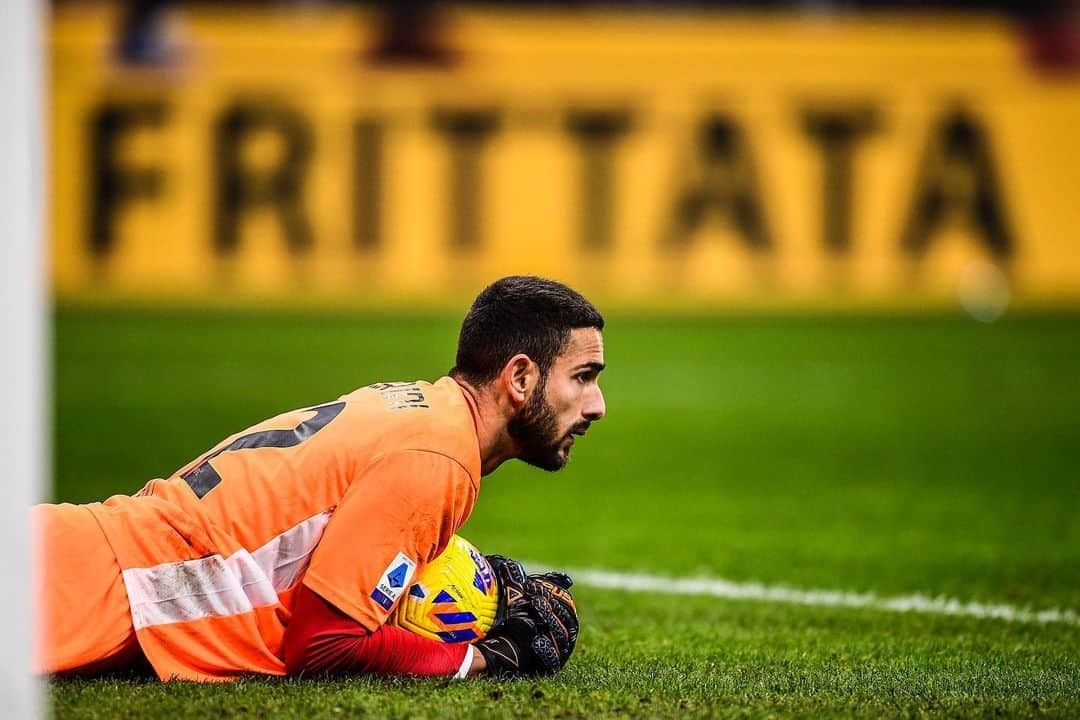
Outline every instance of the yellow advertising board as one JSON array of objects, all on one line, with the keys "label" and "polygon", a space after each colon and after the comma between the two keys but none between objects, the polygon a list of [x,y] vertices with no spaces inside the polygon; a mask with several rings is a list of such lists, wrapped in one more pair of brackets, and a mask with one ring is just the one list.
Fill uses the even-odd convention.
[{"label": "yellow advertising board", "polygon": [[178,18],[176,59],[157,69],[122,68],[113,57],[116,19],[107,7],[63,5],[52,16],[50,118],[52,276],[57,295],[215,300],[229,297],[432,300],[469,293],[494,276],[522,272],[558,277],[603,297],[632,304],[714,301],[888,302],[950,297],[960,284],[997,274],[1015,297],[1049,301],[1080,300],[1080,82],[1043,77],[1025,62],[1015,32],[1003,20],[942,17],[802,19],[784,16],[612,14],[457,11],[444,19],[445,58],[435,63],[373,63],[379,28],[373,17],[355,9],[191,9]]}]

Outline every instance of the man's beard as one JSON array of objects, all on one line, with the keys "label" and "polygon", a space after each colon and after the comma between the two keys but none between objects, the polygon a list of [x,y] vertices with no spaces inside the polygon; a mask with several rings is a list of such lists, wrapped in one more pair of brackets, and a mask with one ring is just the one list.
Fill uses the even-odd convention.
[{"label": "man's beard", "polygon": [[518,443],[520,451],[519,458],[531,465],[549,471],[556,471],[565,466],[568,460],[568,453],[564,455],[559,453],[566,438],[558,433],[556,414],[545,398],[546,379],[542,379],[528,401],[509,422],[507,426],[508,433]]}]

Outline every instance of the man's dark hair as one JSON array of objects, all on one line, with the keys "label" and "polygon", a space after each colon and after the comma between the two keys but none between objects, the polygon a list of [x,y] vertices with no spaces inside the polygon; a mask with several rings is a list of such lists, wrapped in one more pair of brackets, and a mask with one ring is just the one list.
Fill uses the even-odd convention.
[{"label": "man's dark hair", "polygon": [[507,276],[491,284],[478,295],[463,321],[459,337],[455,366],[449,373],[477,385],[483,385],[495,379],[509,360],[518,353],[523,353],[538,364],[543,378],[547,376],[555,360],[567,346],[572,329],[592,327],[602,331],[605,321],[598,310],[581,294],[561,283],[533,276]]}]

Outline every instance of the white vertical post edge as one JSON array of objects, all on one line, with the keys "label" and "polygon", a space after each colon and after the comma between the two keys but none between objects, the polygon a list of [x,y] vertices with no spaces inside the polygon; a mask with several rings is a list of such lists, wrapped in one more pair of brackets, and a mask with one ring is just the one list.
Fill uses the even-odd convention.
[{"label": "white vertical post edge", "polygon": [[0,555],[0,617],[4,626],[0,643],[0,713],[6,718],[37,718],[43,713],[43,684],[31,676],[31,656],[34,630],[31,595],[31,544],[28,509],[44,497],[47,470],[46,387],[50,361],[46,351],[46,296],[45,241],[42,203],[45,135],[43,123],[44,3],[37,0],[6,0],[0,25],[0,173],[0,314],[3,330],[0,353],[0,456],[4,464],[2,501],[0,505],[0,537],[4,550]]}]

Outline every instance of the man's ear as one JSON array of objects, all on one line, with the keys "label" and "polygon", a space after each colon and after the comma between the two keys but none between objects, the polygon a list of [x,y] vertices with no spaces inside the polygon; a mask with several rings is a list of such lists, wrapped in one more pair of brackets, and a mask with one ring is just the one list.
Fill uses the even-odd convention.
[{"label": "man's ear", "polygon": [[525,354],[519,353],[511,358],[504,367],[501,378],[503,384],[512,402],[515,407],[523,405],[531,392],[535,389],[539,378],[539,366]]}]

